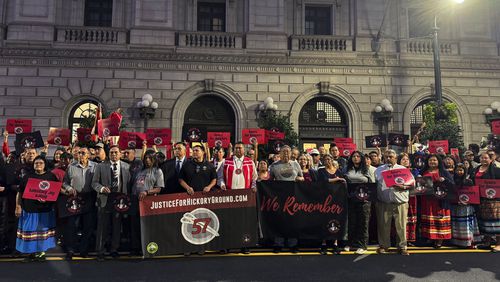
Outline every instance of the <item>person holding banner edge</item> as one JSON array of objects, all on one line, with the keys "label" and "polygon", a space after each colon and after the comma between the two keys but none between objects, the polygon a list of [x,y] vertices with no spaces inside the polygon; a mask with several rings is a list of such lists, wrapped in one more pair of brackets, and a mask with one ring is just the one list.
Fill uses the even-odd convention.
[{"label": "person holding banner edge", "polygon": [[54,206],[54,202],[47,202],[41,199],[37,200],[26,199],[22,198],[29,178],[39,179],[49,181],[58,181],[55,175],[47,170],[48,165],[46,159],[40,156],[36,156],[33,161],[33,172],[28,173],[21,181],[19,186],[19,190],[16,197],[16,204],[15,215],[19,218],[16,245],[16,249],[20,252],[29,254],[22,262],[45,261],[45,252],[49,249],[55,247],[55,227],[56,227]]},{"label": "person holding banner edge", "polygon": [[[492,252],[500,252],[500,216],[499,218],[500,203],[500,199],[489,199],[481,198],[480,200],[479,213],[479,226],[481,233],[485,236],[483,241],[484,245],[483,248],[491,249],[492,236],[496,236],[496,246],[492,248]],[[494,161],[488,153],[482,153],[480,156],[480,165],[471,171],[470,177],[476,184],[476,180],[481,179],[500,179],[500,168],[495,166]]]},{"label": "person holding banner edge", "polygon": [[395,169],[405,169],[405,167],[397,164],[397,155],[394,150],[390,149],[385,151],[385,156],[386,164],[379,166],[375,171],[375,177],[377,185],[377,196],[378,200],[376,204],[377,228],[379,246],[377,250],[377,254],[386,254],[391,244],[390,236],[391,228],[391,222],[394,218],[394,222],[397,238],[397,246],[399,254],[404,255],[409,255],[407,248],[406,231],[408,208],[409,190],[414,184],[414,178],[412,178],[411,184],[403,185],[398,184],[390,187],[386,186],[384,178],[382,176],[382,172]]},{"label": "person holding banner edge", "polygon": [[184,188],[189,195],[193,195],[195,191],[196,192],[202,192],[206,193],[210,192],[215,185],[217,181],[217,177],[214,166],[209,162],[204,159],[204,147],[200,145],[196,145],[192,148],[193,150],[193,158],[186,163],[182,168],[179,175],[179,181],[180,185]]}]

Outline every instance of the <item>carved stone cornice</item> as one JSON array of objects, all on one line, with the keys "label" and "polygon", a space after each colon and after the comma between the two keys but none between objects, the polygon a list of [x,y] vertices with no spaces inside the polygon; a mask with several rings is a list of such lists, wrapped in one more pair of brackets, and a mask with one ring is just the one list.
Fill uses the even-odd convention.
[{"label": "carved stone cornice", "polygon": [[[192,54],[152,51],[96,50],[61,49],[11,48],[0,48],[0,65],[24,65],[70,67],[93,68],[113,68],[159,70],[209,71],[218,72],[270,73],[325,74],[387,75],[394,76],[410,75],[419,76],[433,76],[433,62],[431,57],[425,56],[419,56],[400,58],[389,56],[385,58],[375,58],[368,54],[359,53],[352,57],[334,57],[330,56],[318,57],[279,56],[240,54],[230,55],[208,54]],[[443,76],[500,77],[500,58],[494,57],[490,59],[468,59],[455,56],[451,58],[443,58],[441,62]]]}]

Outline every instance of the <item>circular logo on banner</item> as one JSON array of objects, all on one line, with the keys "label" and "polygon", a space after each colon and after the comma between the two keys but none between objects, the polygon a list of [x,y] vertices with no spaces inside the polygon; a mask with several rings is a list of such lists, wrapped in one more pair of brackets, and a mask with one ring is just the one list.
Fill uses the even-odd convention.
[{"label": "circular logo on banner", "polygon": [[257,142],[257,138],[255,137],[250,137],[249,140],[250,143],[252,144]]},{"label": "circular logo on banner", "polygon": [[244,234],[242,240],[243,243],[246,244],[250,243],[251,239],[251,235],[249,234]]},{"label": "circular logo on banner", "polygon": [[348,150],[344,150],[343,153],[344,156],[349,156],[350,155],[350,151]]},{"label": "circular logo on banner", "polygon": [[459,202],[463,204],[468,204],[470,200],[469,196],[465,194],[461,194],[459,197]]},{"label": "circular logo on banner", "polygon": [[15,126],[14,131],[16,134],[20,134],[23,133],[23,128],[21,127],[16,127]]},{"label": "circular logo on banner", "polygon": [[437,198],[442,198],[446,197],[447,193],[444,188],[437,186],[435,192],[436,193],[434,193]]},{"label": "circular logo on banner", "polygon": [[34,148],[36,143],[34,138],[31,136],[25,136],[25,137],[21,139],[20,144],[25,148]]},{"label": "circular logo on banner", "polygon": [[396,177],[394,181],[395,181],[396,184],[403,185],[405,182],[404,178],[400,177]]},{"label": "circular logo on banner", "polygon": [[56,145],[60,145],[62,143],[62,139],[59,137],[55,137],[54,140],[54,144]]},{"label": "circular logo on banner", "polygon": [[485,193],[488,199],[494,199],[496,195],[496,190],[494,189],[489,188],[491,189],[486,189]]},{"label": "circular logo on banner", "polygon": [[181,228],[181,233],[186,241],[192,244],[197,245],[202,245],[212,241],[215,237],[219,236],[219,227],[220,225],[219,220],[216,214],[210,210],[205,208],[198,208],[190,212],[184,214],[180,221],[182,223]]},{"label": "circular logo on banner", "polygon": [[151,242],[147,245],[146,249],[149,254],[154,254],[158,251],[158,247],[157,243],[153,242]]},{"label": "circular logo on banner", "polygon": [[444,153],[444,149],[441,147],[437,147],[436,150],[437,153],[442,154]]},{"label": "circular logo on banner", "polygon": [[77,213],[81,211],[84,204],[84,202],[82,198],[78,196],[73,196],[75,197],[70,197],[68,198],[65,206],[66,206],[66,210],[70,213]]},{"label": "circular logo on banner", "polygon": [[340,230],[340,223],[336,220],[332,220],[328,222],[327,228],[329,233],[334,234],[338,233]]},{"label": "circular logo on banner", "polygon": [[189,141],[193,142],[198,141],[199,141],[201,137],[201,133],[199,129],[195,128],[190,128],[188,131],[188,137]]},{"label": "circular logo on banner", "polygon": [[155,145],[161,145],[163,142],[162,138],[160,137],[155,137],[153,141]]},{"label": "circular logo on banner", "polygon": [[369,198],[369,194],[367,192],[368,188],[365,186],[358,186],[358,189],[355,195],[359,200],[364,201],[368,199]]},{"label": "circular logo on banner", "polygon": [[49,189],[50,187],[50,183],[47,181],[41,181],[39,184],[39,189],[44,191]]},{"label": "circular logo on banner", "polygon": [[116,196],[113,202],[113,206],[116,211],[122,213],[128,211],[130,207],[131,203],[130,198],[129,199],[128,195],[122,194],[117,196]]},{"label": "circular logo on banner", "polygon": [[91,140],[91,136],[92,135],[88,134],[84,136],[84,141],[87,142]]},{"label": "circular logo on banner", "polygon": [[284,142],[280,141],[276,141],[274,144],[274,151],[277,153],[279,153],[281,149],[285,144]]},{"label": "circular logo on banner", "polygon": [[223,143],[221,140],[215,140],[214,144],[215,142],[215,147],[222,147]]},{"label": "circular logo on banner", "polygon": [[417,182],[415,187],[415,191],[418,193],[422,193],[426,191],[427,189],[421,182]]},{"label": "circular logo on banner", "polygon": [[109,128],[104,128],[103,132],[103,136],[106,137],[110,136],[110,132],[111,133]]},{"label": "circular logo on banner", "polygon": [[127,144],[128,148],[136,148],[136,142],[134,141],[129,141]]},{"label": "circular logo on banner", "polygon": [[382,143],[380,137],[375,137],[371,139],[371,145],[374,147],[379,147]]}]

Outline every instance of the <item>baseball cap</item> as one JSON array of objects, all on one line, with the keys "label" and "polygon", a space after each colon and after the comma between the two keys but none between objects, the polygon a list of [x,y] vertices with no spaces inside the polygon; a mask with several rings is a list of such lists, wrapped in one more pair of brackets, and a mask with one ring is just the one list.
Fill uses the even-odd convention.
[{"label": "baseball cap", "polygon": [[464,152],[464,156],[470,155],[474,155],[474,153],[472,151],[468,150]]},{"label": "baseball cap", "polygon": [[93,147],[98,148],[104,148],[104,144],[100,142],[94,145],[96,146]]},{"label": "baseball cap", "polygon": [[320,154],[318,150],[316,149],[312,149],[309,154],[312,155],[319,155]]}]

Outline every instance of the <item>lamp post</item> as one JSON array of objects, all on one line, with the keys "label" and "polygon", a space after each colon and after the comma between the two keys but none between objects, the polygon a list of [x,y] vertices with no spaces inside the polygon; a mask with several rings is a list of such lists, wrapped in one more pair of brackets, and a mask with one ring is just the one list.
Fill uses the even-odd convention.
[{"label": "lamp post", "polygon": [[491,103],[490,107],[486,108],[483,113],[484,113],[485,117],[488,124],[492,124],[490,123],[495,120],[500,120],[500,101],[495,101]]},{"label": "lamp post", "polygon": [[264,118],[270,115],[274,115],[276,110],[278,109],[278,105],[274,103],[274,101],[272,97],[267,97],[264,101],[264,102],[260,104],[258,109],[259,111],[259,117]]},{"label": "lamp post", "polygon": [[144,119],[144,130],[145,132],[148,128],[148,120],[154,118],[156,110],[158,107],[158,103],[153,101],[153,97],[149,94],[146,94],[142,96],[142,100],[136,103],[138,104],[135,106],[139,109],[140,117]]},{"label": "lamp post", "polygon": [[391,103],[388,99],[383,99],[380,103],[379,105],[375,106],[373,113],[374,119],[375,122],[378,123],[381,128],[380,132],[381,132],[387,136],[388,135],[388,131],[389,123],[392,119],[393,117],[393,111],[394,109]]}]

